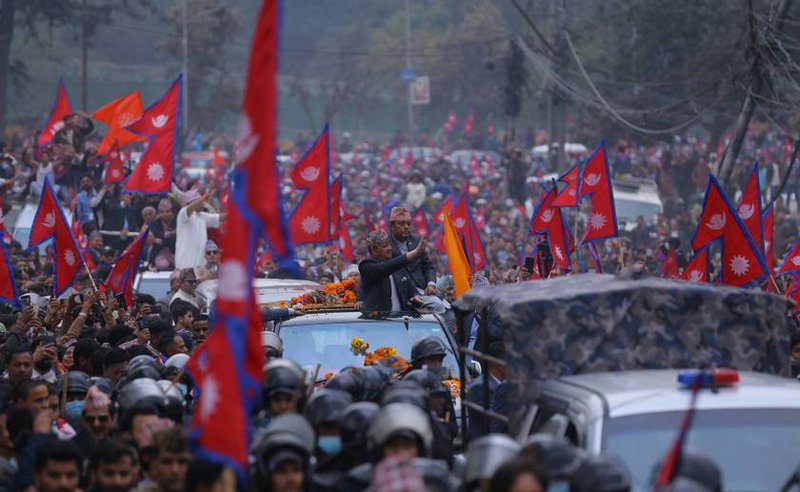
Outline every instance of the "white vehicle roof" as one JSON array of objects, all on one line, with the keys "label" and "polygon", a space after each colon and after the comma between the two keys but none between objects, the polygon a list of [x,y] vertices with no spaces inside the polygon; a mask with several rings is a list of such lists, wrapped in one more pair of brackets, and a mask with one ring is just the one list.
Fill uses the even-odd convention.
[{"label": "white vehicle roof", "polygon": [[[308,280],[258,278],[253,281],[257,304],[265,304],[283,301],[288,301],[293,297],[309,292],[322,289],[322,284]],[[197,294],[205,299],[209,305],[217,298],[217,280],[208,280],[199,284],[197,288]]]},{"label": "white vehicle roof", "polygon": [[[544,382],[542,392],[551,394],[574,391],[600,397],[609,418],[663,412],[685,411],[689,406],[691,390],[679,384],[677,378],[681,370],[642,370],[638,371],[606,372],[568,376]],[[701,410],[772,408],[800,408],[800,382],[794,379],[759,373],[739,371],[740,382],[731,386],[719,387],[716,393],[703,389],[697,399],[696,409]]]},{"label": "white vehicle roof", "polygon": [[[573,143],[567,142],[565,145],[565,150],[568,155],[585,155],[589,152],[585,145],[578,143]],[[533,147],[532,154],[536,157],[546,157],[548,154],[548,144],[544,144]],[[555,142],[551,144],[553,148],[558,149],[559,143]]]}]

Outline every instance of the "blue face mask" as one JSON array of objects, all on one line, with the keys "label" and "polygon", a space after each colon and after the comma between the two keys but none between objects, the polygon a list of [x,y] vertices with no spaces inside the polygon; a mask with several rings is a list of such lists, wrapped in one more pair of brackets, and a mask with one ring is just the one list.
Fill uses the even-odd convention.
[{"label": "blue face mask", "polygon": [[317,444],[318,448],[323,451],[326,455],[331,456],[339,454],[341,452],[342,446],[341,438],[338,436],[319,436]]},{"label": "blue face mask", "polygon": [[70,421],[79,421],[82,415],[84,407],[84,401],[78,400],[74,401],[66,402],[65,409],[65,418]]}]

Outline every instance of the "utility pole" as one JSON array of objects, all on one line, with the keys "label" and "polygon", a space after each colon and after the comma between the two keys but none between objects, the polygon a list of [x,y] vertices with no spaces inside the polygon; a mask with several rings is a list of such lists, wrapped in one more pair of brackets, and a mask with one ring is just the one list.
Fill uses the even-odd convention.
[{"label": "utility pole", "polygon": [[[756,98],[760,96],[764,78],[762,74],[764,68],[762,59],[758,54],[757,46],[750,46],[756,54],[751,64],[750,71],[750,80],[745,98],[735,122],[732,140],[726,150],[718,170],[718,177],[725,186],[729,187],[735,164],[745,137],[757,103]],[[791,4],[791,0],[776,0],[778,6],[773,9],[770,17],[768,30],[772,32],[774,36],[778,36],[783,27],[783,23]],[[755,20],[753,19],[752,4],[750,4],[750,9],[748,14],[750,18],[751,44],[757,43],[758,38],[756,31]]]},{"label": "utility pole", "polygon": [[[406,18],[405,32],[406,48],[405,53],[406,69],[409,74],[412,70],[411,53],[411,25],[410,0],[405,0]],[[410,146],[414,146],[414,123],[412,99],[412,88],[414,80],[409,77],[410,80],[407,83],[407,125],[409,134],[411,139]]]},{"label": "utility pole", "polygon": [[182,32],[182,75],[183,77],[181,90],[182,96],[181,106],[182,110],[182,121],[183,134],[188,137],[189,127],[189,84],[188,43],[188,24],[189,20],[188,11],[188,0],[181,0]]},{"label": "utility pole", "polygon": [[88,17],[87,0],[82,0],[81,25],[81,107],[85,113],[88,109]]}]

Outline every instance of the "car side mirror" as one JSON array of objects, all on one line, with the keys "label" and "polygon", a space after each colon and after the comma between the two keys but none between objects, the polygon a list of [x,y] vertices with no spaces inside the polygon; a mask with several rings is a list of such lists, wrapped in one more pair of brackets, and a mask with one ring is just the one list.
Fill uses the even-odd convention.
[{"label": "car side mirror", "polygon": [[475,378],[482,374],[482,367],[479,361],[474,360],[470,360],[467,366],[468,371],[471,377]]}]

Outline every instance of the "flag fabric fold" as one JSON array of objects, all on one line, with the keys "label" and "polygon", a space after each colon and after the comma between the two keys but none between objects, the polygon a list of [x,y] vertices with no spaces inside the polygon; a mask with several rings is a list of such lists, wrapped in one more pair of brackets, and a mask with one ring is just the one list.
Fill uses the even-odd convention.
[{"label": "flag fabric fold", "polygon": [[461,238],[456,227],[449,214],[444,217],[443,233],[449,268],[453,278],[455,295],[457,298],[470,290],[471,286],[470,277],[471,270],[462,243]]},{"label": "flag fabric fold", "polygon": [[139,268],[149,232],[150,226],[143,230],[125,249],[120,255],[110,271],[106,281],[106,286],[117,294],[123,293],[127,306],[133,306],[133,284]]},{"label": "flag fabric fold", "polygon": [[133,133],[125,128],[139,120],[143,112],[143,108],[140,91],[134,91],[108,103],[94,112],[91,118],[108,124],[108,130],[97,148],[97,154],[102,155],[111,151],[115,143],[119,147],[135,142],[146,141],[146,137]]},{"label": "flag fabric fold", "polygon": [[601,140],[597,148],[589,158],[581,175],[578,187],[578,199],[590,198],[591,208],[587,220],[587,225],[581,244],[618,236],[618,229],[611,176],[606,153],[605,141]]},{"label": "flag fabric fold", "polygon": [[683,270],[680,277],[682,280],[703,283],[709,283],[711,279],[710,258],[708,251],[708,248],[703,248],[692,258]]},{"label": "flag fabric fold", "polygon": [[22,309],[19,300],[19,292],[13,276],[13,271],[7,247],[5,241],[5,232],[0,230],[0,301],[8,304],[17,309]]},{"label": "flag fabric fold", "polygon": [[680,274],[676,252],[674,249],[670,249],[666,255],[664,260],[659,270],[659,276],[663,278],[667,278],[672,279],[679,278]]},{"label": "flag fabric fold", "polygon": [[800,274],[800,241],[797,241],[793,244],[792,244],[784,256],[782,263],[777,272],[777,275],[796,274]]},{"label": "flag fabric fold", "polygon": [[121,154],[119,147],[119,143],[116,140],[111,146],[106,157],[103,161],[108,164],[103,177],[103,184],[112,184],[122,182],[125,180],[125,174]]},{"label": "flag fabric fold", "polygon": [[326,124],[320,135],[295,166],[291,173],[291,178],[296,189],[305,192],[290,216],[289,223],[290,234],[295,245],[313,243],[329,242],[331,239],[332,217],[334,213],[331,209],[331,187],[329,183],[330,163],[329,136],[329,128]]},{"label": "flag fabric fold", "polygon": [[759,172],[759,167],[758,162],[755,162],[749,179],[743,191],[737,210],[738,215],[746,227],[750,235],[764,256],[765,253],[764,246],[764,234],[763,230]]},{"label": "flag fabric fold", "polygon": [[578,207],[578,189],[580,173],[580,166],[576,164],[560,177],[558,178],[558,182],[562,182],[567,185],[555,198],[550,206],[557,207]]},{"label": "flag fabric fold", "polygon": [[54,136],[64,125],[63,118],[73,112],[68,97],[63,79],[59,79],[56,98],[53,106],[46,122],[40,132],[36,142],[37,146],[42,146],[51,143]]}]

